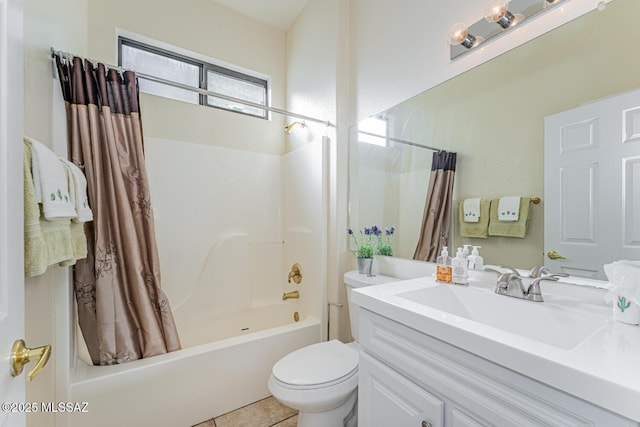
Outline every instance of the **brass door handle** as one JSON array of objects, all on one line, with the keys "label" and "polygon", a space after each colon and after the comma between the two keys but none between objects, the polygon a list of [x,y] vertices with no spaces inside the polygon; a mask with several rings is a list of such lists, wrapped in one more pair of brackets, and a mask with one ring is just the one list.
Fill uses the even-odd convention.
[{"label": "brass door handle", "polygon": [[47,345],[31,349],[26,347],[24,340],[20,339],[15,341],[12,347],[12,350],[10,362],[10,369],[11,375],[15,377],[22,373],[24,366],[30,362],[37,360],[36,364],[33,368],[27,375],[27,380],[30,381],[38,374],[48,361],[51,353],[51,346]]},{"label": "brass door handle", "polygon": [[565,259],[567,258],[563,256],[558,253],[558,252],[552,250],[547,253],[548,258],[553,260],[560,259]]}]

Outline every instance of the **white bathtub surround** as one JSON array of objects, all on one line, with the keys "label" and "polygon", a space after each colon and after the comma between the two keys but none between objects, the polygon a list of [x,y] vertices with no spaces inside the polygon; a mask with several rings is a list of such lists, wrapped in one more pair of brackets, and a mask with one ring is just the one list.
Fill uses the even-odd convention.
[{"label": "white bathtub surround", "polygon": [[294,287],[301,292],[300,301],[287,301],[290,307],[299,303],[302,313],[321,318],[323,314],[321,303],[323,288],[321,203],[322,199],[322,154],[320,142],[314,142],[294,152],[281,156],[147,137],[146,152],[152,191],[164,290],[171,302],[178,327],[196,313],[207,311],[221,317],[252,308],[281,303],[282,293],[294,289],[286,280],[288,271],[294,262],[300,263],[304,274],[302,283]]}]

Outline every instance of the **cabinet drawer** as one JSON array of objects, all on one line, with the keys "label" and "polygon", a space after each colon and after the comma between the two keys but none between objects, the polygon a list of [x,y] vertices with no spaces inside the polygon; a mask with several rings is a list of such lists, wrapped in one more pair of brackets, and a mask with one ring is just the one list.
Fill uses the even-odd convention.
[{"label": "cabinet drawer", "polygon": [[444,415],[444,402],[397,373],[367,354],[361,353],[359,364],[359,406],[358,413],[359,425],[371,427],[408,426],[421,427],[442,427]]}]

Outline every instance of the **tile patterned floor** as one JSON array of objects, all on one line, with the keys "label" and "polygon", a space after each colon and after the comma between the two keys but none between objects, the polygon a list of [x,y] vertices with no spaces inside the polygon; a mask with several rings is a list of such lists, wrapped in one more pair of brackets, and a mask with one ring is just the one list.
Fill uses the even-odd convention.
[{"label": "tile patterned floor", "polygon": [[282,404],[272,397],[269,397],[264,399],[199,424],[192,427],[295,427],[297,424],[297,411],[290,408]]}]

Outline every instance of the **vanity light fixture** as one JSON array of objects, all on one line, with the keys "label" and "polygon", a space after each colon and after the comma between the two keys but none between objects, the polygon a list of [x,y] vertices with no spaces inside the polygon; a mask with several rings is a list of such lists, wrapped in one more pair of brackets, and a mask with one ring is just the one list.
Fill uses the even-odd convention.
[{"label": "vanity light fixture", "polygon": [[483,0],[489,2],[485,10],[484,17],[471,25],[459,24],[453,25],[449,31],[450,59],[454,59],[471,51],[478,49],[481,45],[504,35],[516,25],[522,25],[525,21],[554,9],[559,5],[568,2],[568,0]]},{"label": "vanity light fixture", "polygon": [[499,24],[504,29],[508,28],[515,25],[524,19],[524,15],[520,13],[512,14],[507,7],[511,0],[492,0],[486,8],[484,17],[487,22],[491,22]]},{"label": "vanity light fixture", "polygon": [[466,25],[462,23],[458,23],[453,25],[450,29],[449,34],[449,41],[451,45],[461,45],[468,49],[473,47],[479,43],[478,39],[474,36],[468,32],[468,29]]},{"label": "vanity light fixture", "polygon": [[288,135],[290,135],[293,129],[296,125],[298,125],[302,128],[305,128],[306,126],[305,122],[303,121],[296,121],[286,125],[284,128],[285,133]]}]

